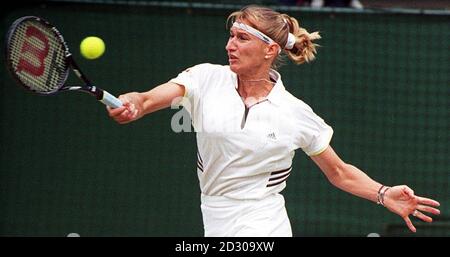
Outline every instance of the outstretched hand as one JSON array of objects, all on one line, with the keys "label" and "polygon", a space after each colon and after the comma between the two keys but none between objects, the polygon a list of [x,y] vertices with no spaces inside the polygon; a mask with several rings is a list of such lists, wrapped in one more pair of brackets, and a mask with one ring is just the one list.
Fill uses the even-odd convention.
[{"label": "outstretched hand", "polygon": [[430,213],[438,216],[440,212],[437,208],[433,208],[440,206],[440,203],[432,199],[427,198],[414,195],[414,191],[406,185],[399,186],[395,186],[386,191],[384,198],[384,204],[386,208],[402,217],[408,227],[412,232],[416,232],[416,229],[408,216],[411,215],[422,220],[426,222],[431,222],[434,220],[430,217],[423,213],[425,212]]}]

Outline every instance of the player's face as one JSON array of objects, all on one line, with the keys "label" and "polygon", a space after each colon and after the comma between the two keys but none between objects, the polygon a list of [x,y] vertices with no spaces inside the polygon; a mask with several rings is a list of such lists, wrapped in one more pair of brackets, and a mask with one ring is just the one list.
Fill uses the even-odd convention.
[{"label": "player's face", "polygon": [[258,38],[243,30],[232,27],[230,30],[230,36],[226,48],[229,64],[232,71],[238,74],[250,74],[258,69],[265,62],[264,55],[265,55],[264,50],[267,45],[262,41]]}]

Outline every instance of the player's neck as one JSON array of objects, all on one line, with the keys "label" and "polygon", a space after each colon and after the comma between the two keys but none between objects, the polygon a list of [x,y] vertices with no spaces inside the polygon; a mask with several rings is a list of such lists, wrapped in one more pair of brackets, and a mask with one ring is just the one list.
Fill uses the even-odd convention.
[{"label": "player's neck", "polygon": [[260,77],[260,78],[255,77],[251,78],[247,77],[248,78],[244,78],[238,77],[238,87],[237,91],[242,98],[244,102],[247,106],[252,105],[256,102],[259,102],[265,100],[272,89],[274,85],[274,82],[270,81],[270,78],[265,78]]}]

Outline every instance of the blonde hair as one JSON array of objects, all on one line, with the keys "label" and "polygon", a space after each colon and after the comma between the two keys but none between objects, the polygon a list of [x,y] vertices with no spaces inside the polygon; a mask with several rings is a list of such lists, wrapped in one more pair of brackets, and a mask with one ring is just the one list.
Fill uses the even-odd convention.
[{"label": "blonde hair", "polygon": [[[286,44],[288,39],[288,34],[291,33],[295,36],[295,43],[292,49],[284,49],[285,52],[290,59],[297,64],[300,64],[314,60],[315,58],[317,44],[313,43],[312,41],[321,38],[318,32],[308,33],[307,30],[299,26],[298,20],[286,14],[281,14],[269,8],[254,5],[250,5],[243,8],[239,11],[234,12],[230,14],[227,20],[227,26],[237,20],[246,21],[249,25],[262,32],[268,36],[283,48]],[[279,55],[271,66],[276,69],[282,62],[282,56]]]}]

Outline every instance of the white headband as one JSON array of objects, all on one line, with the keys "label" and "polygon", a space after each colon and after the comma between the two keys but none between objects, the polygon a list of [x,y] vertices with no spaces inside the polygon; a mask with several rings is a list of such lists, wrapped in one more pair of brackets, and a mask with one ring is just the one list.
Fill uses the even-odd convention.
[{"label": "white headband", "polygon": [[[246,24],[238,22],[234,22],[232,26],[245,31],[257,37],[263,41],[264,42],[268,44],[274,43],[277,44],[276,42],[266,35],[260,31]],[[288,39],[286,44],[287,45],[283,48],[288,50],[292,49],[295,44],[295,36],[291,33],[288,34]]]}]

